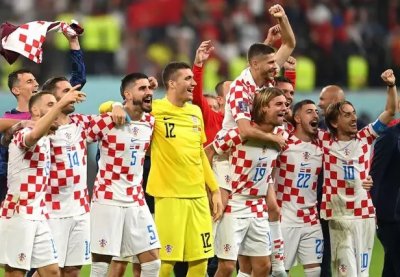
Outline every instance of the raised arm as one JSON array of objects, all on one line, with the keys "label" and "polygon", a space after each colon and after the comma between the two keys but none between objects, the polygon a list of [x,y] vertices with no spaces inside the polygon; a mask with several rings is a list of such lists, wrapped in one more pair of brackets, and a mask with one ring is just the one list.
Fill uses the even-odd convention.
[{"label": "raised arm", "polygon": [[389,69],[385,71],[381,74],[381,76],[382,80],[386,83],[387,87],[387,100],[386,104],[385,111],[380,114],[378,118],[380,122],[386,125],[388,125],[390,122],[394,117],[397,111],[398,100],[397,93],[396,85],[395,81],[396,81],[393,71],[394,70]]},{"label": "raised arm", "polygon": [[278,4],[272,6],[269,10],[270,14],[275,17],[278,21],[280,28],[281,33],[282,43],[275,56],[277,64],[282,67],[289,57],[293,51],[296,45],[296,42],[294,34],[286,14],[282,6]]},{"label": "raised arm", "polygon": [[25,145],[29,147],[37,143],[40,138],[47,134],[51,127],[54,122],[62,111],[63,108],[72,103],[79,102],[85,100],[85,94],[77,90],[78,86],[75,86],[56,103],[54,105],[46,114],[37,121],[31,132],[28,133],[25,138]]},{"label": "raised arm", "polygon": [[208,113],[212,112],[205,97],[203,95],[203,65],[207,60],[214,49],[212,45],[210,40],[206,41],[203,41],[200,45],[196,52],[196,56],[195,57],[193,67],[194,79],[197,84],[193,91],[193,99],[192,103],[200,107],[203,114],[203,119]]},{"label": "raised arm", "polygon": [[80,47],[78,36],[72,36],[64,32],[64,36],[68,39],[70,48],[71,70],[71,77],[70,82],[72,86],[78,85],[79,84],[81,85],[80,90],[85,85],[86,81],[86,70],[83,58],[83,53]]}]

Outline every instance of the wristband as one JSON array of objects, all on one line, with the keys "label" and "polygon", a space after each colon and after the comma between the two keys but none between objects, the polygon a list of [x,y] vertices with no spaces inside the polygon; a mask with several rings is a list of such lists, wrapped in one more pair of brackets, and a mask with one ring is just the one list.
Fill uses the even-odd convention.
[{"label": "wristband", "polygon": [[387,84],[387,87],[391,88],[397,85],[394,83],[392,84]]}]

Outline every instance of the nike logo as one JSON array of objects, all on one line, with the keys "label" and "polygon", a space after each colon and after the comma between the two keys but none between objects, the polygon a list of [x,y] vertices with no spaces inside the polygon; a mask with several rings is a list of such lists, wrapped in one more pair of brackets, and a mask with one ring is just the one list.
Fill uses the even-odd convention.
[{"label": "nike logo", "polygon": [[152,245],[158,242],[159,241],[154,241],[149,243],[151,244],[149,245]]},{"label": "nike logo", "polygon": [[162,119],[167,120],[172,119],[172,117],[165,117]]},{"label": "nike logo", "polygon": [[301,166],[307,166],[311,164],[309,163],[303,163],[302,161]]},{"label": "nike logo", "polygon": [[211,249],[207,249],[209,250],[204,250],[204,253],[207,253],[213,250]]},{"label": "nike logo", "polygon": [[261,158],[260,156],[259,161],[267,159],[269,157],[263,157]]}]

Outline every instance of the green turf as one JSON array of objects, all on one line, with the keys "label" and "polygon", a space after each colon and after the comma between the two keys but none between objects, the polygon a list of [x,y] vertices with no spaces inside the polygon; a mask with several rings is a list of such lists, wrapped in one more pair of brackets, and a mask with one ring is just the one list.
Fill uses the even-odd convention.
[{"label": "green turf", "polygon": [[[382,269],[383,267],[383,260],[384,254],[382,246],[377,238],[375,238],[375,242],[373,251],[371,264],[370,269],[370,276],[381,276]],[[301,266],[297,266],[290,271],[290,276],[293,277],[299,277],[304,276],[302,267]],[[82,270],[81,275],[83,277],[89,277],[90,273],[90,268],[89,266],[85,266]],[[132,277],[132,270],[131,266],[129,266],[125,274],[126,277]],[[1,268],[0,271],[0,276],[4,276],[4,272]]]}]

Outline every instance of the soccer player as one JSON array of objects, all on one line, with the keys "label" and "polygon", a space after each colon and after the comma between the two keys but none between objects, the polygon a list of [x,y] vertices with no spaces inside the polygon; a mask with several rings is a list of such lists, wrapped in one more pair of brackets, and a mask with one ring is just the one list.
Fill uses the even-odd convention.
[{"label": "soccer player", "polygon": [[326,111],[325,118],[330,133],[322,133],[318,135],[322,143],[324,154],[324,178],[323,193],[321,205],[321,217],[329,221],[329,228],[331,243],[331,263],[334,276],[368,276],[375,231],[375,210],[369,194],[362,186],[362,180],[367,178],[369,171],[371,145],[377,136],[385,129],[387,124],[392,120],[396,112],[397,96],[393,71],[389,69],[382,73],[381,77],[388,87],[388,93],[386,107],[375,122],[357,132],[357,117],[353,105],[347,101],[331,104]]},{"label": "soccer player", "polygon": [[295,104],[293,111],[294,116],[293,119],[295,127],[294,132],[290,134],[287,143],[287,147],[284,148],[277,160],[275,176],[275,189],[278,203],[281,208],[281,225],[284,241],[290,243],[285,243],[284,256],[285,269],[288,271],[296,264],[296,259],[304,266],[305,277],[319,277],[321,269],[319,264],[322,262],[323,244],[323,238],[316,205],[317,200],[316,189],[318,176],[322,167],[323,151],[316,141],[318,130],[318,111],[314,102],[310,100],[304,100]]},{"label": "soccer player", "polygon": [[219,189],[203,149],[203,145],[205,141],[204,126],[200,108],[186,102],[193,100],[193,90],[196,84],[193,78],[193,73],[189,65],[179,62],[171,62],[165,68],[162,75],[164,85],[166,89],[166,97],[162,99],[153,101],[153,109],[152,113],[155,117],[155,128],[151,148],[151,159],[152,163],[147,186],[147,192],[155,197],[155,219],[159,234],[162,247],[160,253],[162,262],[160,274],[161,277],[169,277],[176,261],[188,261],[188,271],[187,276],[205,276],[208,258],[213,256],[212,219],[209,208],[205,184],[211,192],[214,221],[220,217],[222,211]]},{"label": "soccer player", "polygon": [[154,117],[148,113],[152,110],[152,91],[148,77],[141,73],[133,73],[124,77],[121,84],[121,95],[125,102],[124,109],[131,121],[117,129],[110,114],[106,114],[93,118],[90,124],[89,139],[99,141],[100,154],[99,169],[95,183],[92,202],[91,219],[91,248],[93,262],[91,276],[106,276],[108,265],[113,257],[120,257],[137,256],[141,264],[141,275],[146,276],[158,276],[160,265],[158,255],[160,244],[153,219],[145,201],[142,185],[142,179],[144,157],[147,150],[149,148],[154,126]]},{"label": "soccer player", "polygon": [[[213,152],[221,153],[225,152],[229,153],[231,185],[232,189],[224,215],[217,230],[216,241],[216,253],[219,259],[216,276],[231,276],[236,266],[236,261],[239,255],[243,258],[248,258],[252,267],[244,270],[241,266],[238,276],[268,276],[271,266],[270,261],[271,247],[270,230],[269,226],[266,199],[272,196],[275,202],[275,194],[273,186],[268,186],[271,181],[271,174],[278,153],[277,149],[264,142],[245,140],[241,137],[240,132],[237,127],[226,133],[224,137],[219,137],[214,141],[212,146],[207,148],[208,156],[212,156]],[[264,132],[273,132],[276,127],[282,125],[286,111],[286,100],[282,91],[276,88],[265,88],[255,95],[252,117],[254,121],[253,126]]]},{"label": "soccer player", "polygon": [[57,103],[55,97],[49,92],[44,91],[36,94],[29,99],[29,108],[32,118],[36,123],[33,129],[25,128],[16,133],[9,147],[9,154],[14,158],[9,161],[8,172],[8,189],[6,199],[1,205],[0,234],[0,250],[0,263],[6,264],[6,276],[24,276],[26,271],[32,268],[37,268],[40,276],[59,276],[59,270],[57,262],[57,253],[47,221],[48,216],[45,201],[45,194],[48,182],[50,166],[50,141],[47,134],[56,128],[55,121],[62,109],[72,103],[84,100],[84,93],[77,91],[77,85]]},{"label": "soccer player", "polygon": [[[12,118],[21,120],[30,119],[30,115],[28,107],[28,103],[31,96],[38,91],[39,85],[31,71],[25,69],[21,69],[11,73],[8,77],[8,86],[11,92],[15,97],[17,101],[17,107],[3,115],[3,118]],[[71,83],[73,86],[80,84],[82,88],[86,82],[86,77],[82,51],[81,52],[79,41],[77,36],[70,36],[66,33],[63,35],[68,39],[70,48],[70,57],[72,62]],[[4,194],[7,189],[7,178],[6,180],[7,173],[8,151],[7,147],[0,146],[0,203],[4,198]]]},{"label": "soccer player", "polygon": [[[51,230],[57,250],[58,256],[58,263],[63,276],[79,276],[82,265],[90,264],[90,227],[89,204],[89,195],[87,187],[87,135],[89,124],[91,117],[79,114],[72,114],[75,110],[74,104],[70,104],[63,109],[57,120],[59,127],[54,133],[50,135],[51,153],[50,176],[45,201],[49,214],[49,218],[48,222]],[[46,81],[42,87],[43,90],[51,92],[59,102],[72,88],[70,82],[64,77],[55,77]]]}]

